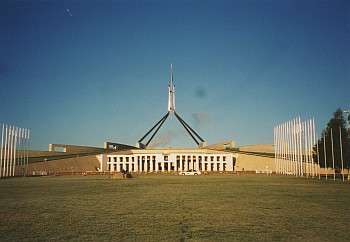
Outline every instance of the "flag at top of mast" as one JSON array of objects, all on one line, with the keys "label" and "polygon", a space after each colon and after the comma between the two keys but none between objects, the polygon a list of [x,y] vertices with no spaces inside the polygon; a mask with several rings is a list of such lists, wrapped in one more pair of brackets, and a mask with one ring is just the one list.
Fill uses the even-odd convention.
[{"label": "flag at top of mast", "polygon": [[172,115],[175,110],[175,85],[173,85],[173,80],[172,67],[172,63],[170,66],[170,85],[168,87],[169,90],[168,95],[168,112],[171,112]]}]

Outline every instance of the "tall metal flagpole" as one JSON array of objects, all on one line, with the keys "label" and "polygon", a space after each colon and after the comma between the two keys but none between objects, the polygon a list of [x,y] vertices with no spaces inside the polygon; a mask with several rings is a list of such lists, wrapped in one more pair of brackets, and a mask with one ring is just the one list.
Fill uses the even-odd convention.
[{"label": "tall metal flagpole", "polygon": [[309,131],[310,136],[310,140],[309,153],[310,159],[311,165],[310,163],[311,169],[311,176],[313,177],[315,176],[314,165],[314,161],[312,155],[312,150],[314,142],[313,134],[313,130],[312,119],[310,119],[309,122],[309,127],[310,133]]},{"label": "tall metal flagpole", "polygon": [[7,146],[8,130],[8,125],[6,125],[5,134],[5,138],[4,151],[4,155],[3,168],[2,175],[4,178],[5,174],[6,167],[7,155]]},{"label": "tall metal flagpole", "polygon": [[6,168],[6,177],[8,177],[9,173],[9,167],[11,160],[11,134],[12,126],[10,125],[8,133],[8,145],[7,149],[8,147],[7,155],[8,153]]},{"label": "tall metal flagpole", "polygon": [[292,149],[293,157],[292,155],[293,162],[293,166],[295,171],[295,175],[298,176],[298,172],[296,158],[296,137],[295,132],[296,134],[295,129],[295,119],[293,119],[292,124]]},{"label": "tall metal flagpole", "polygon": [[286,125],[284,122],[283,127],[283,174],[286,174]]},{"label": "tall metal flagpole", "polygon": [[2,177],[3,163],[3,150],[4,134],[4,124],[2,124],[2,130],[1,135],[2,133],[1,143],[0,158],[0,177]]},{"label": "tall metal flagpole", "polygon": [[21,167],[22,169],[21,162],[22,153],[21,148],[21,140],[22,140],[21,136],[22,132],[22,128],[20,126],[19,130],[18,141],[18,174],[21,174]]},{"label": "tall metal flagpole", "polygon": [[303,161],[302,144],[302,125],[300,119],[300,115],[298,119],[299,136],[299,164],[300,176],[303,176]]},{"label": "tall metal flagpole", "polygon": [[25,129],[23,128],[22,127],[22,132],[21,141],[22,139],[21,146],[21,168],[24,173],[24,159],[25,155],[24,151],[25,145],[24,133]]},{"label": "tall metal flagpole", "polygon": [[332,150],[331,148],[332,152],[332,159],[333,169],[334,181],[335,179],[335,170],[334,157],[334,153],[333,140],[333,136],[332,127],[331,130],[331,143],[332,147],[331,145]]},{"label": "tall metal flagpole", "polygon": [[308,152],[309,154],[308,136],[309,136],[308,132],[309,132],[307,123],[305,120],[304,125],[305,130],[304,135],[304,140],[305,144],[304,142],[305,158],[305,166],[306,176],[308,179],[309,175],[309,156]]},{"label": "tall metal flagpole", "polygon": [[340,136],[339,134],[340,140],[340,150],[341,162],[342,168],[341,173],[342,171],[342,179],[344,183],[344,170],[343,159],[342,144],[341,129],[340,125],[339,127],[339,132]]},{"label": "tall metal flagpole", "polygon": [[276,141],[277,145],[276,150],[277,159],[276,172],[278,174],[280,174],[279,165],[280,159],[279,161],[280,157],[280,148],[281,150],[280,141],[280,137],[279,139],[280,131],[280,125],[277,125],[276,130]]},{"label": "tall metal flagpole", "polygon": [[319,150],[318,139],[316,135],[317,143],[316,142],[317,150],[317,162],[318,172],[319,180],[321,178],[320,175],[320,167],[319,154]]},{"label": "tall metal flagpole", "polygon": [[324,158],[325,166],[326,176],[326,180],[328,180],[328,173],[327,160],[326,145],[326,135],[324,130],[323,134],[324,132]]},{"label": "tall metal flagpole", "polygon": [[[318,142],[316,138],[315,122],[314,118],[312,118],[312,122],[313,138],[313,146],[316,142],[317,145]],[[318,168],[315,163],[317,162],[312,163],[314,164],[314,170],[316,177],[318,174]]]},{"label": "tall metal flagpole", "polygon": [[277,172],[277,154],[276,151],[277,153],[276,138],[276,125],[274,128],[274,158],[276,170]]},{"label": "tall metal flagpole", "polygon": [[27,135],[28,140],[27,145],[28,143],[27,150],[27,158],[26,171],[29,163],[29,151],[30,137],[30,131],[28,128],[28,137]]},{"label": "tall metal flagpole", "polygon": [[278,125],[277,128],[277,142],[278,146],[277,155],[277,165],[278,163],[277,169],[277,173],[280,174],[280,154],[281,150],[280,137],[280,125]]},{"label": "tall metal flagpole", "polygon": [[18,132],[18,128],[17,126],[15,130],[14,143],[14,158],[13,167],[12,176],[15,176],[16,165],[17,159],[17,138]]},{"label": "tall metal flagpole", "polygon": [[10,156],[10,160],[9,169],[8,176],[12,176],[13,162],[13,150],[14,146],[13,148],[14,138],[14,126],[12,126],[11,135],[11,143],[10,147],[11,151]]}]

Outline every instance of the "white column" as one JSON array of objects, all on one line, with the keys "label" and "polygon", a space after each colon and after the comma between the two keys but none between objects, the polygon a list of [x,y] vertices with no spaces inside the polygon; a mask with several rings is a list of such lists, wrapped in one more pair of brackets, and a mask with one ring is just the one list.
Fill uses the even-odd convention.
[{"label": "white column", "polygon": [[169,153],[167,164],[168,162],[168,172],[172,171],[171,170],[171,156]]},{"label": "white column", "polygon": [[180,171],[183,171],[183,163],[182,156],[180,153]]}]

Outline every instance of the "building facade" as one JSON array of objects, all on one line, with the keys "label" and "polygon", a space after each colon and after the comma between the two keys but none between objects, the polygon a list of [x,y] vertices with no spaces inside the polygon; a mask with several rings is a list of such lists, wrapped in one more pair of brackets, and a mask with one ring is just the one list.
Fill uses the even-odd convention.
[{"label": "building facade", "polygon": [[102,154],[99,156],[100,164],[100,171],[120,172],[123,170],[134,172],[177,172],[190,170],[194,170],[206,172],[229,172],[234,170],[235,155],[229,152],[223,152],[215,150],[203,149],[136,149],[121,152],[117,152],[106,154]]}]

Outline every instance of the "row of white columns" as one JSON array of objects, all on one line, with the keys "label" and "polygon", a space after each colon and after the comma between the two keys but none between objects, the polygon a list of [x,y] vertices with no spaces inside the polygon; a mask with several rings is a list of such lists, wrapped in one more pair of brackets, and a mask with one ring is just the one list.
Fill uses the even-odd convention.
[{"label": "row of white columns", "polygon": [[313,159],[312,151],[316,141],[315,123],[314,118],[301,122],[300,117],[279,125],[274,128],[274,138],[275,156],[276,174],[285,174],[299,176],[316,176],[319,172],[319,165],[316,165]]},{"label": "row of white columns", "polygon": [[[223,156],[214,156],[214,161],[205,161],[205,156],[192,156],[189,160],[187,155],[183,155],[187,158],[183,159],[181,154],[179,160],[175,155],[175,159],[172,159],[173,157],[168,156],[168,160],[164,160],[164,157],[160,156],[109,156],[108,162],[110,166],[110,171],[116,171],[120,173],[121,169],[137,172],[142,172],[173,171],[184,171],[192,169],[199,171],[199,170],[204,171],[208,170],[211,171],[225,171],[224,167],[229,167],[226,163],[227,157],[224,162]],[[157,160],[156,157],[161,158],[160,160]],[[217,157],[219,157],[219,161],[217,161]],[[167,163],[167,169],[165,168]],[[210,155],[207,159],[211,157]],[[172,165],[174,167],[172,170]],[[143,161],[144,163],[142,167]]]},{"label": "row of white columns", "polygon": [[29,142],[30,136],[30,129],[16,127],[12,125],[2,124],[1,131],[1,138],[0,161],[0,177],[9,177],[16,176],[25,175],[27,165],[28,165]]}]

